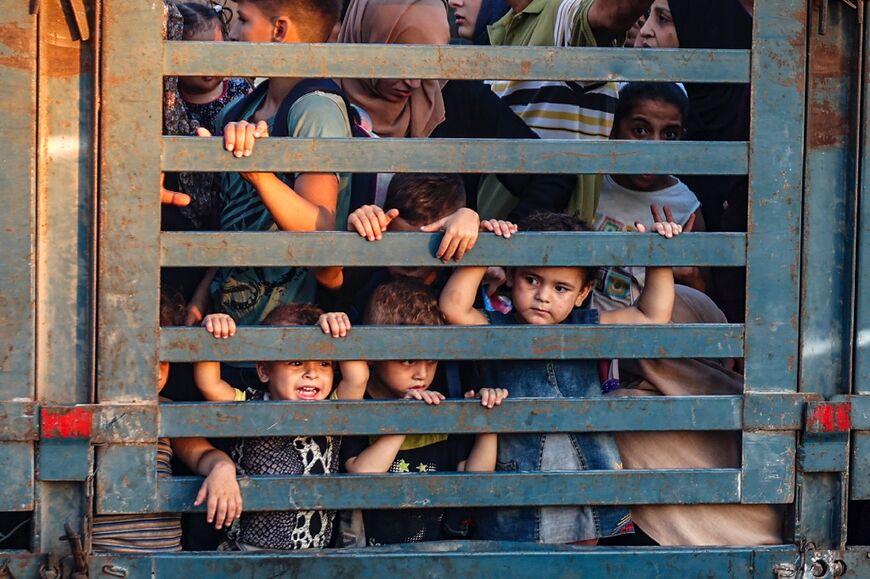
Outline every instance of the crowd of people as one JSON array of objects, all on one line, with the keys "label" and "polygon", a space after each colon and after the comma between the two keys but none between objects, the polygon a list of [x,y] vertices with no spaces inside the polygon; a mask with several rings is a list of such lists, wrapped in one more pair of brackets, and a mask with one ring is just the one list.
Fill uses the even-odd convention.
[{"label": "crowd of people", "polygon": [[[236,476],[467,471],[568,471],[652,468],[732,468],[740,466],[739,432],[607,433],[252,437],[234,441],[191,439],[160,441],[159,476],[192,471],[205,477],[196,504],[206,504],[205,526],[196,516],[183,523],[177,515],[94,516],[94,549],[117,552],[193,549],[278,550],[377,545],[450,539],[492,539],[564,544],[758,545],[782,543],[782,511],[768,505],[672,505],[517,508],[246,512]],[[483,234],[507,239],[517,232],[625,231],[670,238],[695,230],[745,230],[746,179],[665,175],[486,175],[227,172],[165,174],[162,192],[164,230],[272,231],[351,231],[373,244],[395,232],[441,232],[436,258],[459,263]],[[676,140],[740,140],[748,133],[748,86],[586,81],[447,81],[408,79],[261,79],[165,78],[164,134],[223,138],[226,154],[239,158],[257,154],[257,142],[270,137],[333,138],[337,137]],[[353,268],[249,267],[167,269],[162,272],[161,323],[199,325],[216,339],[233,340],[238,326],[315,326],[339,341],[358,325],[666,324],[742,321],[742,297],[726,279],[741,272],[661,267],[488,267],[413,267]],[[636,48],[750,48],[752,3],[728,0],[239,0],[233,13],[213,4],[165,1],[165,39],[298,43],[323,42],[442,45],[454,41],[499,46],[632,46]],[[485,412],[494,412],[506,397],[563,397],[721,395],[742,393],[739,360],[552,360],[461,363],[420,360],[367,361],[262,361],[250,364],[209,363],[162,365],[158,389],[167,400],[247,401],[396,400],[435,405],[448,398],[477,399]]]}]

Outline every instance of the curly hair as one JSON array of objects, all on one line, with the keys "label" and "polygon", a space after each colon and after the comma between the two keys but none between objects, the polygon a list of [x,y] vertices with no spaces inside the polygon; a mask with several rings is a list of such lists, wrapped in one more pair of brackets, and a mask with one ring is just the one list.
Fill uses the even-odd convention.
[{"label": "curly hair", "polygon": [[163,289],[160,291],[159,304],[159,322],[160,326],[179,326],[183,325],[186,313],[186,305],[183,297],[178,291]]},{"label": "curly hair", "polygon": [[[579,213],[568,214],[545,211],[537,211],[525,217],[518,225],[519,230],[525,232],[589,232],[594,230],[588,223],[579,217]],[[588,285],[594,283],[599,273],[599,267],[593,266],[578,266],[584,273],[584,279]]]},{"label": "curly hair", "polygon": [[317,323],[319,318],[324,312],[317,306],[310,304],[285,304],[278,306],[272,310],[264,320],[262,325],[282,326],[313,325]]},{"label": "curly hair", "polygon": [[418,325],[437,326],[446,324],[443,315],[439,308],[436,294],[432,288],[415,280],[401,279],[395,279],[386,282],[377,287],[369,300],[364,316],[365,324],[382,325]]}]

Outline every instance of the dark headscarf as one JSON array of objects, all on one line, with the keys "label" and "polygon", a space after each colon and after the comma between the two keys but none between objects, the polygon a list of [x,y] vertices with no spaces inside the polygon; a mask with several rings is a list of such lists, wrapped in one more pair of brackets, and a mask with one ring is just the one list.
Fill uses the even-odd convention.
[{"label": "dark headscarf", "polygon": [[505,0],[482,0],[473,35],[473,43],[476,45],[490,45],[488,34],[487,27],[504,17],[510,9]]},{"label": "dark headscarf", "polygon": [[[752,44],[752,18],[737,0],[669,0],[670,11],[676,28],[680,48],[703,49],[750,49]],[[690,112],[687,124],[687,137],[692,140],[735,140],[744,137],[736,119],[743,107],[748,87],[740,84],[706,84],[688,83],[686,87],[690,100]]]}]

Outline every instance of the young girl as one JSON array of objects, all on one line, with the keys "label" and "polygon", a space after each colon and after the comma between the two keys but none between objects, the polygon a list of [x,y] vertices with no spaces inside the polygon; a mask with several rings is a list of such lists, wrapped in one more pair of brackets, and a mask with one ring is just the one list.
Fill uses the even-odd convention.
[{"label": "young girl", "polygon": [[[257,362],[256,369],[258,377],[267,387],[267,392],[253,389],[242,391],[221,380],[219,362],[200,362],[195,367],[195,382],[206,400],[226,402],[252,400],[256,401],[275,400],[304,402],[331,399],[354,400],[362,399],[369,375],[367,362],[349,361],[340,363],[342,379],[333,392],[334,364],[328,361],[292,361]],[[333,436],[272,437],[239,439],[233,453],[239,472],[245,475],[292,475],[329,474],[338,472],[340,438]],[[229,541],[222,547],[231,550],[289,550],[325,547],[331,539],[334,511],[276,511],[246,513],[229,532]],[[350,328],[350,321],[344,313],[325,314],[313,305],[292,304],[279,306],[264,320],[266,325],[287,326],[316,324],[333,337],[344,337]],[[203,325],[215,338],[227,338],[235,334],[235,322],[227,314],[209,314],[203,321]]]},{"label": "young girl", "polygon": [[[458,325],[579,324],[662,324],[670,322],[674,300],[674,287],[671,267],[650,268],[646,288],[635,306],[607,312],[581,308],[592,290],[595,268],[579,267],[521,267],[508,269],[506,273],[514,309],[512,314],[479,311],[473,308],[477,292],[486,272],[486,267],[465,267],[454,271],[440,297],[440,306],[449,323]],[[632,531],[629,510],[623,507],[544,507],[492,509],[485,511],[479,519],[479,533],[481,539],[594,544],[598,539]],[[521,434],[499,434],[496,471],[568,471],[621,469],[621,462],[613,437],[605,433]],[[602,393],[596,360],[499,360],[481,363],[484,384],[495,387],[509,386],[512,396],[557,398],[568,397],[601,397]],[[518,227],[522,231],[588,231],[583,221],[564,214],[542,212],[530,216]],[[681,228],[673,223],[655,223],[655,231],[668,237],[678,234]],[[506,232],[504,222],[490,222],[490,230],[510,238],[510,223]]]},{"label": "young girl", "polygon": [[[178,84],[179,91],[185,103],[190,117],[203,127],[214,133],[220,128],[213,125],[223,108],[238,97],[248,94],[251,90],[251,84],[245,79],[208,76],[204,77],[180,77]],[[226,23],[223,16],[223,7],[217,5],[211,6],[190,2],[177,5],[183,19],[183,31],[182,40],[187,41],[224,41],[226,34]]]},{"label": "young girl", "polygon": [[[663,208],[669,221],[685,226],[693,219],[693,231],[704,231],[699,201],[693,192],[675,176],[642,174],[638,175],[606,175],[604,180],[594,226],[598,231],[636,231],[637,222],[650,229],[655,219],[650,212],[651,204]],[[682,139],[689,100],[684,91],[677,83],[628,83],[621,89],[611,138],[622,140],[674,141]],[[645,267],[607,267],[600,270],[592,303],[597,309],[608,310],[629,306],[637,300],[644,286]],[[705,286],[703,278],[698,268],[675,268],[674,275],[678,282],[703,291]]]},{"label": "young girl", "polygon": [[[159,478],[172,476],[171,462],[174,454],[195,473],[206,477],[194,501],[197,506],[207,501],[207,521],[214,524],[217,529],[228,527],[241,515],[242,501],[234,463],[227,455],[210,444],[206,438],[192,438],[172,439],[158,438],[156,467]],[[173,513],[149,513],[124,515],[94,515],[92,530],[93,549],[97,552],[128,553],[167,552],[181,551],[181,514]],[[178,325],[183,315],[183,305],[164,292],[161,296],[160,316],[161,325]],[[169,376],[169,363],[161,362],[159,369],[157,388],[158,395],[166,384]]]}]

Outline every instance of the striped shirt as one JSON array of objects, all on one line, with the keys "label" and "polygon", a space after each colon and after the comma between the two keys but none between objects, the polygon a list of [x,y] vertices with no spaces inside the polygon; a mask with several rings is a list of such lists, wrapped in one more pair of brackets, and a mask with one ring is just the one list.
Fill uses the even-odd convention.
[{"label": "striped shirt", "polygon": [[[607,139],[610,135],[618,97],[617,83],[594,81],[521,81],[498,80],[490,82],[492,90],[543,139]],[[488,28],[492,46],[518,46],[595,47],[596,41],[588,22],[588,11],[595,0],[534,0],[520,13],[512,11]],[[516,203],[494,178],[487,178],[481,187],[479,202],[482,217],[505,217]],[[593,218],[600,188],[600,177],[581,175],[578,181],[578,188],[568,207],[568,211],[579,211],[588,221]]]},{"label": "striped shirt", "polygon": [[[95,515],[92,528],[92,544],[94,552],[128,553],[176,552],[181,550],[181,514],[147,513],[146,514],[102,515]],[[172,451],[168,438],[160,438],[157,447],[157,470],[158,478],[164,478],[172,475],[171,465]]]}]

